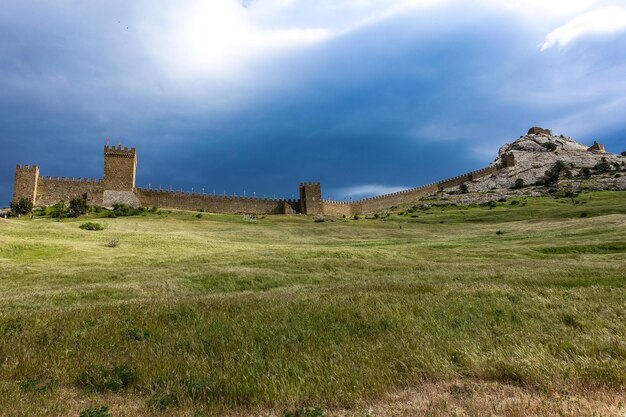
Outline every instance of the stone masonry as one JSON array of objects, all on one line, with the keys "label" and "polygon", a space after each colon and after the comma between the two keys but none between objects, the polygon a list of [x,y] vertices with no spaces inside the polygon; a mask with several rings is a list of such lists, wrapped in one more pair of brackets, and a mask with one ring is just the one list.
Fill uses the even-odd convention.
[{"label": "stone masonry", "polygon": [[511,152],[499,156],[500,161],[486,168],[436,183],[399,192],[347,203],[322,199],[321,186],[319,182],[309,182],[299,184],[299,200],[273,199],[212,195],[140,188],[136,187],[137,154],[135,148],[104,146],[104,174],[102,179],[84,179],[69,177],[41,177],[37,166],[16,166],[13,199],[27,198],[36,206],[46,206],[62,201],[68,202],[75,198],[85,198],[90,205],[110,207],[117,203],[134,206],[167,208],[187,210],[199,210],[218,213],[249,214],[300,214],[338,216],[349,216],[379,211],[399,204],[412,202],[417,199],[476,179],[515,165],[515,158]]}]

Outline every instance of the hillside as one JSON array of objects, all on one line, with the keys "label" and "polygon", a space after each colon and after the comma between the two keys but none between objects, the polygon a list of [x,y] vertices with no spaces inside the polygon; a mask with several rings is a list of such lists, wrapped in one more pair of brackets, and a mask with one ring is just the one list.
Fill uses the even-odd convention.
[{"label": "hillside", "polygon": [[[626,190],[626,157],[602,151],[603,147],[599,145],[601,151],[595,151],[571,138],[562,135],[554,136],[547,130],[534,128],[543,133],[530,133],[521,137],[510,144],[503,145],[499,150],[499,155],[493,163],[500,163],[502,155],[509,153],[514,154],[515,166],[494,173],[466,184],[469,192],[492,193],[501,196],[512,195],[544,195],[553,190],[567,190],[571,191],[590,190]],[[546,181],[546,172],[553,168],[560,161],[564,167],[558,174],[558,180],[551,183]],[[514,187],[519,179],[523,181],[523,186],[518,188]]]},{"label": "hillside", "polygon": [[[621,417],[626,386],[626,321],[624,317],[626,246],[626,192],[586,192],[572,198],[520,197],[488,206],[445,206],[394,213],[387,217],[315,223],[310,216],[238,216],[176,211],[144,212],[141,216],[109,218],[98,212],[79,219],[0,219],[0,407],[3,416],[76,416],[108,407],[111,416],[362,416],[467,415],[503,416],[600,415]],[[78,226],[87,221],[103,224],[103,231],[83,231]]]}]

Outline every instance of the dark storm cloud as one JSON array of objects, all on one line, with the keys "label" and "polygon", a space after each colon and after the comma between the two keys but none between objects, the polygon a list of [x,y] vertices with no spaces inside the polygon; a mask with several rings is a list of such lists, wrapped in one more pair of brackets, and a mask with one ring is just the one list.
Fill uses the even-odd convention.
[{"label": "dark storm cloud", "polygon": [[[139,149],[138,185],[222,193],[292,197],[300,181],[321,180],[327,197],[346,198],[364,189],[414,186],[484,166],[496,157],[498,146],[521,135],[530,125],[541,124],[586,141],[600,137],[611,151],[621,151],[626,124],[615,115],[626,107],[621,98],[626,90],[618,75],[626,64],[623,36],[582,42],[574,49],[539,51],[537,46],[545,34],[537,35],[514,16],[496,13],[447,24],[450,9],[439,9],[423,15],[407,12],[266,60],[252,61],[246,79],[173,75],[145,49],[142,36],[150,31],[140,18],[148,5],[130,7],[115,2],[112,7],[82,6],[58,8],[51,5],[40,8],[28,7],[0,12],[0,144],[0,207],[9,204],[15,163],[38,163],[43,175],[101,177],[104,137]],[[593,113],[593,109],[605,105],[604,117]]]}]

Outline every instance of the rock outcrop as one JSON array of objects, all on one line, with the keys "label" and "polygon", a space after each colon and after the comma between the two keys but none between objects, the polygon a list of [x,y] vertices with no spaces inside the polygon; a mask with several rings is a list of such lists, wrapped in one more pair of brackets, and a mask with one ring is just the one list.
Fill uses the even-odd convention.
[{"label": "rock outcrop", "polygon": [[[577,191],[582,190],[626,190],[626,157],[606,152],[603,145],[596,142],[590,147],[562,135],[553,136],[548,129],[530,128],[529,134],[501,147],[494,163],[501,163],[505,155],[513,154],[516,165],[496,172],[488,176],[466,183],[469,193],[480,192],[484,196],[490,194],[500,197],[510,195],[541,195],[557,189]],[[551,179],[545,174],[559,163],[558,173]],[[451,195],[459,195],[461,191],[457,188],[444,190]]]}]

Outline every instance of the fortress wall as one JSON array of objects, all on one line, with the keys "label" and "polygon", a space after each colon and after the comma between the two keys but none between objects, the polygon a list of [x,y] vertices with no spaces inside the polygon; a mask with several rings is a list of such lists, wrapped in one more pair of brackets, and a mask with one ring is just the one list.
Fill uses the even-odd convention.
[{"label": "fortress wall", "polygon": [[66,203],[75,198],[87,197],[88,204],[93,205],[102,205],[103,186],[100,180],[83,178],[85,179],[69,177],[71,178],[61,177],[60,179],[57,177],[39,177],[38,180],[36,206],[41,206],[54,204],[60,201],[65,201]]},{"label": "fortress wall", "polygon": [[323,214],[328,216],[343,217],[343,216],[350,217],[354,214],[352,204],[345,202],[338,202],[326,200],[322,200],[322,210]]},{"label": "fortress wall", "polygon": [[398,192],[385,195],[357,201],[353,203],[353,212],[356,214],[365,214],[388,209],[393,206],[404,204],[409,204],[414,202],[418,199],[422,197],[434,194],[439,190],[439,186],[435,183],[424,186]]},{"label": "fortress wall", "polygon": [[299,200],[289,200],[267,199],[231,196],[217,196],[198,194],[192,194],[180,192],[149,190],[137,188],[135,194],[143,207],[155,207],[197,211],[201,210],[214,213],[249,214],[281,214],[297,212],[299,205]]},{"label": "fortress wall", "polygon": [[[484,177],[508,166],[512,166],[515,162],[504,164],[498,163],[482,169],[478,170],[442,181],[419,187],[357,201],[348,204],[351,215],[356,214],[366,214],[388,209],[393,206],[410,204],[423,197],[435,194],[439,191],[449,188],[457,187],[463,183],[468,182]],[[331,215],[346,214],[347,209],[339,206],[343,203],[328,201],[324,201],[324,214]]]}]

